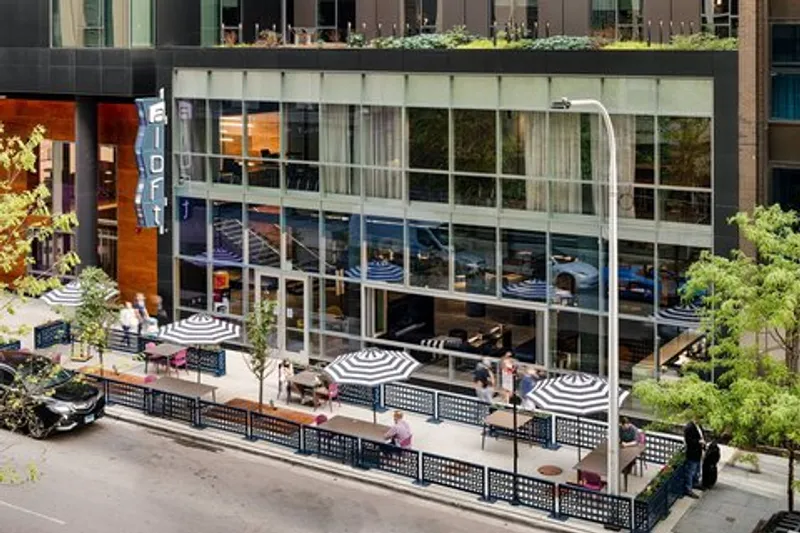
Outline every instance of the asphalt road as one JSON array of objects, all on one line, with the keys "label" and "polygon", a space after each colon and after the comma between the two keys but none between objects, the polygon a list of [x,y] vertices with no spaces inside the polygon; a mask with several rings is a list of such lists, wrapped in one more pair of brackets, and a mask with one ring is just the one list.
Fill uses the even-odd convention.
[{"label": "asphalt road", "polygon": [[239,452],[212,447],[105,418],[97,424],[75,433],[59,435],[43,443],[0,431],[0,465],[11,459],[22,468],[33,460],[41,473],[40,480],[16,486],[0,485],[0,533],[274,533],[448,533],[487,532],[532,533],[532,529],[498,522],[478,515],[347,480],[340,479]]}]

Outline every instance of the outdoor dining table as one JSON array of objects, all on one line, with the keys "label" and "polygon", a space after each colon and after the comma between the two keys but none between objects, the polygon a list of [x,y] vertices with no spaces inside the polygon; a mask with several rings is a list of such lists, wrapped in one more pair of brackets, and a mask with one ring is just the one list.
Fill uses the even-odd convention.
[{"label": "outdoor dining table", "polygon": [[169,364],[170,360],[182,351],[186,349],[186,347],[165,343],[163,344],[159,344],[154,346],[146,347],[144,351],[145,361],[145,374],[147,373],[148,363],[152,360],[157,360],[162,359],[166,360],[167,374],[169,374]]},{"label": "outdoor dining table", "polygon": [[291,391],[293,386],[299,390],[301,395],[300,402],[303,404],[306,392],[310,390],[313,405],[318,408],[318,403],[315,391],[317,387],[322,386],[322,381],[319,373],[309,370],[305,370],[288,378],[289,387],[287,389],[287,403],[291,402]]},{"label": "outdoor dining table", "polygon": [[487,416],[484,421],[481,446],[483,451],[487,434],[498,429],[513,432],[522,429],[526,429],[530,434],[530,444],[533,445],[533,423],[534,417],[529,415],[517,414],[517,423],[515,428],[514,424],[513,413],[501,410],[497,410]]},{"label": "outdoor dining table", "polygon": [[[583,472],[588,472],[596,474],[602,478],[607,476],[607,455],[608,445],[607,440],[604,440],[585,457],[573,467],[578,473],[578,479],[581,480]],[[619,460],[619,468],[624,477],[624,490],[627,491],[628,483],[628,476],[635,463],[645,452],[645,445],[639,444],[635,446],[625,447],[620,447]]]},{"label": "outdoor dining table", "polygon": [[318,426],[321,429],[354,437],[380,442],[384,442],[386,433],[390,430],[389,426],[374,423],[339,415],[338,415]]},{"label": "outdoor dining table", "polygon": [[193,398],[200,398],[209,394],[212,396],[212,401],[216,402],[216,398],[215,394],[218,387],[210,385],[202,384],[170,377],[163,377],[147,385],[152,390],[180,395]]}]

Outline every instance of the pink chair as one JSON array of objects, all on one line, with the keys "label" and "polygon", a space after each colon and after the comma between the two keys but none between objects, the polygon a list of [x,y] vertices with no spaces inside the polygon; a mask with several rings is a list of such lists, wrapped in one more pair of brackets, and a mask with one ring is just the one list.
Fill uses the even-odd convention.
[{"label": "pink chair", "polygon": [[188,367],[187,356],[188,350],[184,349],[173,356],[170,361],[170,365],[177,370],[183,368],[188,374]]},{"label": "pink chair", "polygon": [[319,414],[315,419],[315,425],[319,426],[327,422],[328,420],[327,416],[323,414]]},{"label": "pink chair", "polygon": [[584,471],[581,476],[582,478],[582,486],[590,490],[599,491],[603,489],[604,485],[601,478],[598,474]]},{"label": "pink chair", "polygon": [[[157,374],[159,365],[163,364],[168,371],[168,368],[166,358],[160,357],[152,357],[145,354],[146,362],[146,368],[148,363],[156,364],[156,370]],[[148,342],[145,346],[145,351],[156,347],[156,343],[152,342]]]},{"label": "pink chair", "polygon": [[409,436],[409,437],[399,442],[399,447],[405,449],[411,448],[412,446],[412,436]]}]

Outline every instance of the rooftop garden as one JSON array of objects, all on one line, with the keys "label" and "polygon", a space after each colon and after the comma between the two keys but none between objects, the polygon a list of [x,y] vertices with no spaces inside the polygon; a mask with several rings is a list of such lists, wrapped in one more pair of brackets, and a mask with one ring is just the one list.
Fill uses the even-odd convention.
[{"label": "rooftop garden", "polygon": [[[738,43],[736,38],[721,38],[711,33],[676,34],[666,42],[655,42],[651,39],[633,40],[611,40],[600,37],[572,36],[555,36],[534,38],[517,31],[500,31],[492,39],[469,33],[464,27],[457,27],[442,33],[427,33],[410,36],[389,36],[367,39],[363,33],[352,31],[345,40],[341,40],[339,35],[315,35],[304,30],[298,32],[293,30],[295,46],[305,47],[336,48],[400,49],[409,50],[508,50],[549,51],[589,51],[593,50],[630,51],[736,51]],[[222,46],[283,47],[280,34],[274,31],[263,31],[254,44],[243,44],[229,41]]]}]

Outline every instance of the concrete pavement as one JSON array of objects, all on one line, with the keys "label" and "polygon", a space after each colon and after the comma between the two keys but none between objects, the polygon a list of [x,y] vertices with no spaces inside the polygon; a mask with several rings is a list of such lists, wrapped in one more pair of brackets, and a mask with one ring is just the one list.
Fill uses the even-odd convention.
[{"label": "concrete pavement", "polygon": [[36,461],[43,475],[39,481],[20,486],[0,486],[0,531],[7,533],[213,533],[227,532],[248,533],[285,531],[293,533],[467,533],[489,531],[516,533],[538,531],[533,528],[507,524],[464,511],[324,474],[314,473],[274,461],[106,419],[83,431],[61,435],[42,443],[4,432],[0,436],[0,447],[18,463]]}]

